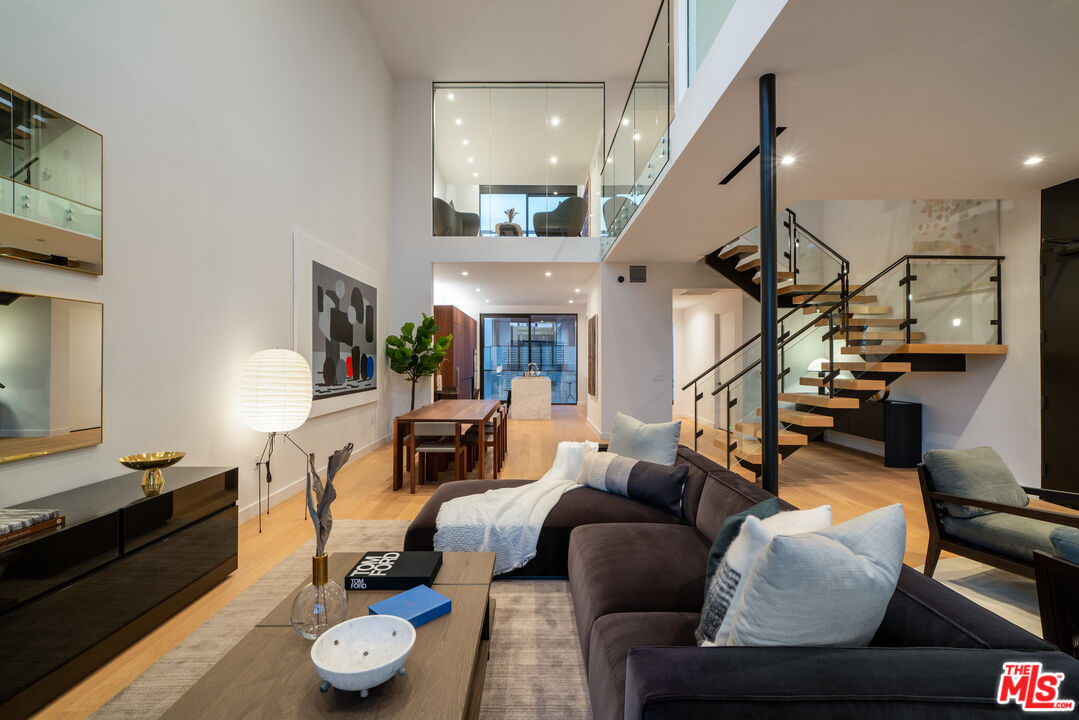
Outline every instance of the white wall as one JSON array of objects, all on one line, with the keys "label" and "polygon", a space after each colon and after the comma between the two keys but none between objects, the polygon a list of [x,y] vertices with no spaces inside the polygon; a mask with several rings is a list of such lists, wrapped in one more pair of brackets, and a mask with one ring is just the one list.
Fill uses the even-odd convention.
[{"label": "white wall", "polygon": [[[891,398],[923,403],[923,449],[992,446],[1000,453],[1021,483],[1040,486],[1040,398],[1039,289],[1040,195],[1033,194],[1000,202],[1000,254],[1006,257],[1002,270],[1003,284],[1004,341],[1008,346],[1007,357],[968,357],[964,373],[909,373],[892,385]],[[825,201],[823,210],[824,232],[822,238],[851,261],[851,272],[856,281],[870,278],[900,256],[912,251],[912,202],[908,200],[880,201]],[[900,296],[882,302],[903,302]],[[967,308],[960,315],[976,312]],[[926,327],[920,322],[916,330]]]},{"label": "white wall", "polygon": [[[629,266],[618,263],[605,263],[600,267],[601,285],[599,320],[601,346],[599,430],[606,437],[612,428],[615,412],[623,412],[646,422],[666,422],[672,417],[674,396],[673,361],[674,327],[672,313],[672,293],[675,288],[730,288],[730,283],[702,262],[693,263],[663,263],[647,265],[647,283],[629,283]],[[626,282],[618,283],[618,276],[623,276]],[[595,423],[590,407],[589,418]]]},{"label": "white wall", "polygon": [[[712,296],[702,296],[698,303],[673,312],[674,322],[674,412],[676,416],[692,419],[694,411],[693,390],[682,391],[681,387],[692,380],[703,371],[735,350],[742,342],[742,308],[744,293],[741,289],[722,290]],[[719,368],[720,374],[712,373],[700,381],[699,390],[704,396],[697,408],[699,422],[713,426],[725,426],[726,422],[720,397],[711,395],[712,389],[735,374],[731,369],[736,362],[732,361]]]},{"label": "white wall", "polygon": [[[6,69],[5,81],[104,135],[104,275],[99,278],[18,263],[0,262],[0,288],[101,301],[105,306],[103,446],[0,466],[0,506],[121,474],[117,456],[148,450],[186,450],[185,465],[241,467],[240,505],[253,506],[256,496],[253,460],[265,437],[246,428],[238,412],[238,369],[258,349],[293,346],[292,232],[295,227],[359,260],[380,273],[380,335],[390,326],[395,282],[387,263],[393,169],[392,78],[352,0],[156,3],[11,2],[4,3],[5,42],[0,45],[0,65]],[[350,440],[361,451],[389,433],[388,392],[382,402],[309,420],[293,437],[322,460]],[[283,491],[303,473],[304,457],[283,447],[274,456],[275,489]],[[430,170],[416,212],[430,229]],[[288,108],[333,106],[314,121]]]},{"label": "white wall", "polygon": [[597,267],[586,287],[587,301],[585,317],[584,354],[584,360],[586,379],[582,395],[587,398],[587,420],[597,433],[601,432],[602,419],[603,383],[603,375],[602,371],[603,353],[602,335],[603,321],[602,317],[597,318],[596,361],[596,395],[588,393],[588,318],[598,314],[602,308],[602,265]]},{"label": "white wall", "polygon": [[[538,238],[484,237],[460,238],[432,237],[429,211],[432,182],[431,158],[432,148],[431,126],[432,98],[430,79],[397,79],[394,84],[394,175],[391,211],[393,219],[390,258],[393,276],[389,290],[391,305],[387,326],[393,333],[405,322],[418,320],[422,312],[431,313],[434,302],[433,264],[440,262],[596,262],[599,258],[599,238]],[[392,413],[397,414],[409,410],[408,384],[396,376],[390,378]],[[431,398],[431,380],[423,379],[417,392],[417,398]],[[478,315],[478,308],[454,303],[470,314]]]}]

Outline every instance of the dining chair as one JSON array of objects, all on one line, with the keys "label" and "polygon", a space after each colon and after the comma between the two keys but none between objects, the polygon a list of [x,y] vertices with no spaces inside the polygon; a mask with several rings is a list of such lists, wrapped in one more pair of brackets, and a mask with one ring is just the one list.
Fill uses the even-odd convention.
[{"label": "dining chair", "polygon": [[476,460],[482,468],[486,461],[487,449],[491,449],[492,461],[492,478],[497,480],[501,470],[503,454],[500,449],[503,426],[501,413],[497,411],[492,416],[491,420],[482,427],[476,426],[469,429],[465,436],[465,441]]},{"label": "dining chair", "polygon": [[417,475],[421,476],[421,482],[426,482],[428,456],[435,454],[454,454],[454,479],[459,480],[464,478],[465,456],[466,447],[462,434],[458,434],[456,422],[419,422],[413,424],[409,439],[409,455],[412,460],[410,482],[410,492],[415,494],[417,486]]}]

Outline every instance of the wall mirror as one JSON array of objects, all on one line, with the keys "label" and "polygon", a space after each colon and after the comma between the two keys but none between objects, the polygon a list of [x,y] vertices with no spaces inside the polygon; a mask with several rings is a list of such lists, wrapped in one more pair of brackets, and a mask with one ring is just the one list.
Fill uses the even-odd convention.
[{"label": "wall mirror", "polygon": [[100,444],[102,436],[102,350],[103,306],[97,303],[0,291],[0,464]]},{"label": "wall mirror", "polygon": [[0,85],[0,256],[51,265],[96,274],[102,273],[102,136],[65,116],[5,86]]}]

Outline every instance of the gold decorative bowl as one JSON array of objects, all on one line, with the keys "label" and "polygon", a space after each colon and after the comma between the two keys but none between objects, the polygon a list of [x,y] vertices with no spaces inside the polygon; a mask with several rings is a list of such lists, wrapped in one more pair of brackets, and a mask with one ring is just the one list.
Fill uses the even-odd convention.
[{"label": "gold decorative bowl", "polygon": [[119,458],[119,462],[126,467],[135,470],[144,470],[141,485],[145,495],[149,497],[159,495],[163,486],[163,476],[162,469],[174,465],[185,456],[185,452],[167,451],[161,452],[140,453]]}]

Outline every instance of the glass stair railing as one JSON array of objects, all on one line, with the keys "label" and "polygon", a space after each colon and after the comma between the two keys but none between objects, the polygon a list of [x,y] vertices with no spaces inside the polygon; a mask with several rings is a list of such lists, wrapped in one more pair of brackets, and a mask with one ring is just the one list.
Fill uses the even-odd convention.
[{"label": "glass stair railing", "polygon": [[[892,383],[907,372],[965,369],[967,354],[1004,354],[1001,318],[1000,256],[949,256],[905,255],[856,288],[849,288],[846,273],[823,284],[813,281],[803,293],[792,298],[794,305],[780,317],[778,332],[778,444],[779,462],[831,427],[837,414],[854,411],[886,394]],[[694,392],[694,447],[734,471],[752,480],[759,477],[762,460],[761,437],[761,346],[758,334],[681,388]],[[714,403],[712,429],[701,428],[699,403]],[[824,281],[832,274],[832,267],[824,265],[812,279]],[[821,260],[834,254],[813,237],[807,240],[822,250]],[[794,256],[799,263],[807,244],[797,243]]]}]

